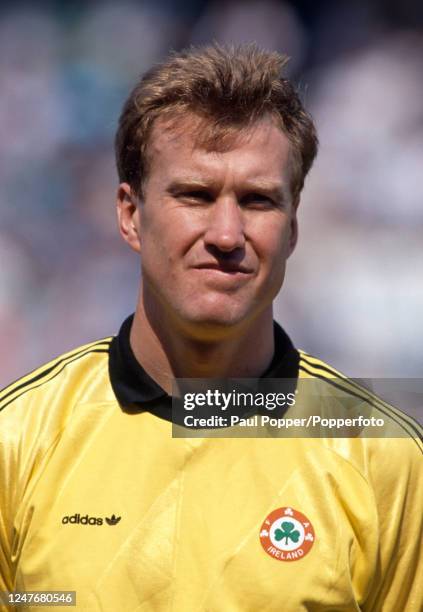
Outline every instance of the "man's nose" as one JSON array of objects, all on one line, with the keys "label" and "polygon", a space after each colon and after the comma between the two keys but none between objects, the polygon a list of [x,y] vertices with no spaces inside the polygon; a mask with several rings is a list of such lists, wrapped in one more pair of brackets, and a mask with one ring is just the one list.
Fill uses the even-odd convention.
[{"label": "man's nose", "polygon": [[214,203],[209,212],[208,225],[204,238],[207,245],[212,246],[223,252],[230,252],[236,249],[245,247],[245,240],[243,212],[239,206],[237,200],[231,197],[224,197]]}]

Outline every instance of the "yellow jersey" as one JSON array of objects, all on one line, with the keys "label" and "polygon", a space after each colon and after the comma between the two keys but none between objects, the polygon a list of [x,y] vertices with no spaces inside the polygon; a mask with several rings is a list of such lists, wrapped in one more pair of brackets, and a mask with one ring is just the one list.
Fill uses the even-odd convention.
[{"label": "yellow jersey", "polygon": [[[250,612],[351,611],[418,612],[422,610],[422,542],[423,490],[421,486],[422,446],[417,425],[407,416],[386,406],[410,433],[404,438],[172,438],[169,397],[138,364],[129,346],[130,317],[115,338],[106,338],[71,351],[5,388],[0,395],[0,591],[76,591],[76,610],[121,612]],[[265,377],[333,377],[337,374],[321,361],[297,351],[282,330],[276,327],[276,354]],[[345,379],[342,383],[346,389],[353,385]]]}]

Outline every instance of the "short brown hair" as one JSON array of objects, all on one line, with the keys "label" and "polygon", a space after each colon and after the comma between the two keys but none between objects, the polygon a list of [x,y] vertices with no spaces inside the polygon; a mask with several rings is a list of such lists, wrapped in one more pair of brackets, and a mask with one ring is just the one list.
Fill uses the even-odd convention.
[{"label": "short brown hair", "polygon": [[234,129],[238,131],[269,115],[274,117],[291,142],[293,166],[292,190],[294,197],[298,197],[317,152],[318,143],[316,131],[311,117],[305,110],[292,83],[282,76],[282,71],[288,60],[287,56],[260,49],[254,44],[226,47],[215,44],[207,47],[193,47],[179,53],[172,53],[168,59],[148,71],[134,88],[123,107],[115,142],[117,167],[120,181],[129,183],[135,193],[140,194],[148,172],[148,143],[154,123],[158,118],[193,113],[213,126],[214,144]]}]

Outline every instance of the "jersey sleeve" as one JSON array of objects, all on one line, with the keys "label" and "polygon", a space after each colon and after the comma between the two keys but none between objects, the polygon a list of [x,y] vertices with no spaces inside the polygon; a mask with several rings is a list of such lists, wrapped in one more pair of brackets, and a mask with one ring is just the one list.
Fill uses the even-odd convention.
[{"label": "jersey sleeve", "polygon": [[[15,464],[15,459],[16,455],[13,442],[11,438],[10,433],[7,429],[6,419],[2,418],[2,414],[0,411],[0,591],[6,591],[13,590],[12,556],[13,550],[13,503],[15,479],[16,475]],[[8,609],[2,606],[0,601],[0,609]]]},{"label": "jersey sleeve", "polygon": [[370,456],[370,472],[378,510],[379,532],[379,550],[376,573],[373,578],[371,592],[362,609],[366,612],[418,612],[423,609],[423,564],[422,547],[423,525],[423,488],[421,484],[422,479],[423,457],[420,440],[412,438],[378,440],[378,450]]},{"label": "jersey sleeve", "polygon": [[[46,420],[41,410],[33,410],[34,405],[38,406],[39,398],[29,393],[8,401],[13,392],[13,388],[11,393],[3,392],[6,400],[0,403],[0,591],[14,591],[16,582],[16,570],[24,537],[25,517],[31,516],[31,508],[23,502],[32,479],[36,477],[45,444],[43,432],[48,429]],[[10,606],[4,607],[0,604],[0,610],[11,610]]]}]

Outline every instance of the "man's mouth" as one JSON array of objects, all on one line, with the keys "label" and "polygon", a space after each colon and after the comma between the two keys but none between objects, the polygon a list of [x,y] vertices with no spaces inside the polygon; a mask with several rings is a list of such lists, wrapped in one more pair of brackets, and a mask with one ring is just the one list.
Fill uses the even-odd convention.
[{"label": "man's mouth", "polygon": [[233,263],[228,261],[229,262],[209,262],[200,264],[195,266],[196,269],[200,269],[209,270],[220,272],[228,274],[251,274],[253,270],[245,266],[237,263]]}]

